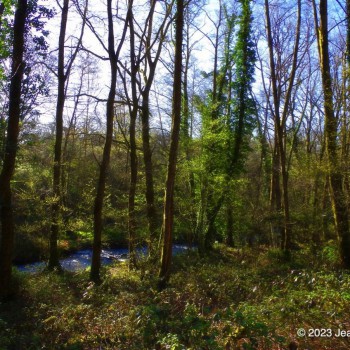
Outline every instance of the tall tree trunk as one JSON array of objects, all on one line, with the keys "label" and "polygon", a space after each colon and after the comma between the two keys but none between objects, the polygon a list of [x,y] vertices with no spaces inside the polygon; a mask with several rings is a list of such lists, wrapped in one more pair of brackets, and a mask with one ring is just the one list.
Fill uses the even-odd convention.
[{"label": "tall tree trunk", "polygon": [[141,92],[142,96],[141,114],[142,134],[142,139],[143,157],[145,169],[145,176],[146,190],[145,194],[146,200],[146,211],[148,220],[149,238],[148,246],[149,250],[149,256],[153,259],[155,259],[155,241],[156,243],[158,225],[157,214],[155,204],[154,185],[153,174],[152,153],[150,141],[150,115],[149,96],[151,87],[154,77],[155,69],[155,65],[151,64],[150,69],[150,76],[148,77],[145,89]]},{"label": "tall tree trunk", "polygon": [[[235,81],[230,80],[228,83],[234,89],[229,88],[227,106],[228,123],[233,141],[230,145],[231,149],[228,150],[229,156],[227,167],[225,170],[226,184],[218,197],[214,195],[214,186],[209,187],[208,196],[207,217],[208,224],[205,239],[205,248],[211,249],[216,234],[215,221],[230,187],[230,182],[232,178],[240,172],[244,154],[243,150],[245,143],[245,137],[249,135],[250,121],[254,108],[254,103],[251,97],[251,86],[254,74],[255,53],[251,37],[251,24],[252,18],[250,6],[250,0],[241,0],[241,14],[239,22],[239,28],[234,53],[230,47],[231,34],[234,28],[235,20],[233,16],[227,19],[227,34],[225,46],[225,54],[223,72],[224,77],[227,73],[231,79],[235,76]],[[213,99],[215,108],[212,114],[212,120],[217,119],[219,111],[219,99],[223,92],[223,86],[225,79],[219,79]],[[234,72],[231,72],[231,66],[236,59]],[[230,103],[234,106],[231,113]]]},{"label": "tall tree trunk", "polygon": [[192,123],[193,116],[190,110],[190,102],[189,95],[188,78],[190,62],[191,53],[190,44],[190,35],[189,28],[190,22],[188,17],[189,13],[189,9],[185,10],[186,22],[186,28],[187,26],[185,43],[186,47],[185,61],[183,75],[183,95],[182,128],[183,144],[187,165],[190,169],[189,170],[188,180],[186,188],[187,188],[189,195],[190,207],[189,205],[190,214],[189,212],[190,235],[188,243],[192,243],[195,237],[196,215],[195,206],[196,208],[195,199],[195,181],[194,174],[190,166],[191,159]]},{"label": "tall tree trunk", "polygon": [[226,206],[227,204],[226,211],[226,242],[227,246],[232,247],[234,247],[234,238],[233,240],[234,225],[233,208],[231,202],[226,197]]},{"label": "tall tree trunk", "polygon": [[[217,214],[220,209],[217,205],[218,202],[215,201],[215,186],[212,182],[212,176],[215,166],[214,162],[215,154],[211,144],[206,151],[209,153],[213,153],[208,158],[205,168],[204,179],[202,185],[204,188],[202,192],[206,197],[202,196],[202,201],[204,198],[205,206],[203,202],[200,209],[205,211],[198,216],[203,220],[206,219],[206,223],[198,223],[197,226],[202,228],[206,227],[205,232],[200,232],[198,233],[204,237],[199,237],[199,248],[202,253],[211,249],[214,241],[216,233],[215,222]],[[213,75],[212,84],[212,94],[211,98],[212,110],[210,114],[211,122],[215,122],[218,118],[220,100],[219,99],[220,93],[222,90],[222,86],[224,79],[222,79],[221,84],[218,84],[218,78],[219,70],[218,66],[219,58],[220,30],[223,20],[223,7],[220,1],[218,18],[218,22],[215,26],[214,57]],[[214,123],[210,123],[210,130],[213,134],[217,133],[217,125]],[[224,59],[228,59],[227,55]]]},{"label": "tall tree trunk", "polygon": [[329,198],[330,200],[329,191],[329,185],[330,187],[329,180],[329,176],[327,176],[323,187],[322,196],[322,207],[321,207],[323,215],[322,216],[322,236],[325,241],[328,241],[332,239],[335,239],[335,234],[331,233],[329,229],[328,214],[327,216],[329,205]]},{"label": "tall tree trunk", "polygon": [[292,235],[290,223],[289,197],[288,190],[288,175],[286,151],[285,132],[287,116],[289,112],[289,108],[297,67],[300,35],[301,17],[301,0],[297,2],[298,9],[295,40],[293,54],[293,60],[287,87],[282,113],[280,111],[281,104],[279,88],[277,84],[277,74],[275,60],[274,46],[272,34],[272,30],[270,16],[270,6],[268,0],[265,0],[266,29],[267,31],[267,42],[269,50],[270,67],[273,98],[274,108],[273,112],[274,116],[276,135],[276,141],[279,152],[283,194],[284,230],[284,236],[282,240],[282,248],[286,251],[290,250],[291,246],[291,235]]},{"label": "tall tree trunk", "polygon": [[[312,204],[312,222],[314,225],[317,223],[318,214],[320,209],[320,202],[321,194],[319,191],[322,187],[321,176],[320,172],[316,172],[314,182],[313,195],[313,199],[311,194],[312,201],[313,202],[308,204]],[[315,246],[320,246],[323,237],[322,236],[322,232],[319,231],[319,229],[315,229],[315,226],[312,229],[312,242],[313,242]]]},{"label": "tall tree trunk", "polygon": [[98,284],[100,280],[101,254],[102,246],[102,216],[106,182],[110,159],[110,157],[113,135],[114,105],[116,92],[117,72],[117,67],[119,55],[126,35],[126,31],[131,13],[132,0],[128,6],[128,12],[121,38],[117,49],[115,52],[115,44],[113,18],[112,0],[107,0],[108,30],[108,51],[111,75],[110,88],[106,105],[106,135],[102,158],[102,161],[99,168],[99,175],[96,194],[94,204],[94,229],[93,248],[91,266],[90,279]]},{"label": "tall tree trunk", "polygon": [[207,199],[208,203],[212,203],[212,205],[208,205],[207,208],[206,212],[207,218],[207,226],[205,234],[204,243],[204,248],[206,251],[210,251],[213,247],[213,243],[214,243],[217,232],[215,224],[217,216],[218,215],[225,198],[226,192],[225,190],[223,194],[221,194],[220,198],[215,201],[213,200],[214,194],[212,189],[207,195]]},{"label": "tall tree trunk", "polygon": [[0,299],[4,299],[11,294],[12,260],[14,241],[14,223],[12,201],[11,179],[14,173],[18,142],[21,99],[21,86],[23,77],[24,67],[23,57],[25,48],[24,42],[25,40],[25,25],[27,13],[27,0],[19,0],[15,14],[13,33],[13,46],[11,72],[11,76],[9,98],[9,112],[5,155],[3,165],[0,176],[0,213],[1,231],[0,254]]},{"label": "tall tree trunk", "polygon": [[110,87],[106,108],[106,134],[103,152],[102,161],[99,168],[99,176],[96,195],[94,203],[94,233],[92,259],[90,275],[90,279],[95,282],[100,282],[101,253],[102,247],[102,214],[107,174],[109,164],[113,133],[114,105],[116,91],[117,71],[117,58],[115,52],[115,45],[112,6],[112,0],[107,0],[108,26],[108,50],[111,76]]},{"label": "tall tree trunk", "polygon": [[60,228],[61,214],[61,208],[62,200],[61,195],[62,181],[62,154],[63,132],[63,115],[66,97],[66,83],[71,71],[72,66],[74,62],[81,44],[83,36],[88,5],[88,0],[86,0],[83,16],[83,22],[77,45],[74,50],[67,65],[65,63],[65,40],[69,6],[69,0],[64,0],[62,8],[60,29],[58,53],[58,70],[57,74],[58,80],[58,94],[56,104],[56,112],[55,123],[56,131],[54,151],[53,182],[53,193],[52,216],[50,239],[50,246],[48,268],[49,270],[60,269],[58,247],[57,242]]},{"label": "tall tree trunk", "polygon": [[145,169],[146,191],[147,219],[148,217],[149,233],[150,234],[149,241],[149,253],[151,257],[154,257],[155,251],[155,244],[157,236],[158,224],[157,213],[155,205],[154,186],[153,173],[152,156],[152,152],[150,142],[150,124],[149,117],[150,119],[149,102],[149,93],[150,85],[142,94],[141,118],[142,128],[142,134],[143,156],[144,163]]},{"label": "tall tree trunk", "polygon": [[[148,244],[149,250],[149,255],[152,259],[156,259],[156,251],[155,247],[158,236],[159,221],[155,202],[152,157],[152,153],[150,141],[150,107],[149,100],[151,88],[154,80],[157,64],[159,60],[166,34],[171,23],[170,17],[173,2],[169,3],[166,8],[166,12],[160,25],[156,31],[154,31],[154,17],[157,0],[150,0],[150,10],[146,20],[145,27],[141,36],[141,46],[138,50],[146,60],[143,71],[145,83],[143,87],[140,86],[140,93],[142,96],[141,113],[142,133],[142,139],[143,155],[145,170],[146,194],[147,215],[149,230],[149,240]],[[158,48],[156,45],[157,39],[153,41],[152,36],[159,39]]]},{"label": "tall tree trunk", "polygon": [[130,144],[130,179],[128,203],[128,219],[129,241],[129,267],[133,269],[136,265],[136,252],[135,248],[136,232],[135,203],[135,199],[137,180],[138,171],[136,143],[136,122],[138,110],[137,85],[137,75],[138,69],[135,54],[135,36],[133,20],[133,14],[131,14],[129,18],[130,38],[130,47],[131,69],[131,83],[132,105],[129,106],[130,118],[129,132]]},{"label": "tall tree trunk", "polygon": [[280,163],[279,150],[277,146],[276,137],[278,136],[275,136],[273,151],[272,160],[271,178],[270,193],[270,209],[272,217],[271,226],[271,242],[273,247],[279,246],[280,248],[282,245],[282,229],[280,219],[280,214],[282,210],[282,200],[280,182]]},{"label": "tall tree trunk", "polygon": [[138,169],[137,168],[137,161],[136,144],[135,129],[137,112],[135,112],[135,115],[130,115],[130,124],[129,128],[130,138],[130,182],[128,202],[128,219],[129,241],[129,253],[130,259],[129,266],[132,268],[136,266],[136,248],[135,244],[136,240],[136,228],[135,205],[135,199],[137,180]]},{"label": "tall tree trunk", "polygon": [[55,121],[56,129],[56,133],[54,151],[53,183],[53,195],[54,197],[52,207],[52,218],[50,238],[50,246],[48,267],[51,271],[56,268],[60,268],[58,249],[57,242],[59,233],[60,221],[61,191],[61,165],[62,151],[63,129],[63,115],[65,100],[65,84],[67,76],[66,76],[64,71],[65,67],[64,57],[65,47],[65,36],[67,24],[69,4],[69,0],[64,0],[62,8],[58,54],[58,94],[56,108],[56,117]]},{"label": "tall tree trunk", "polygon": [[320,0],[319,7],[319,19],[315,0],[313,0],[313,6],[318,45],[319,58],[321,70],[322,83],[324,99],[325,126],[326,149],[328,160],[328,172],[329,176],[332,207],[336,228],[340,243],[340,251],[343,267],[349,269],[350,267],[350,236],[346,198],[343,190],[342,181],[343,177],[338,159],[337,148],[337,137],[338,121],[334,112],[333,100],[332,81],[330,66],[328,40],[328,4],[327,0]]},{"label": "tall tree trunk", "polygon": [[[284,154],[283,139],[283,133],[281,120],[280,113],[280,101],[277,84],[276,70],[275,66],[274,55],[274,50],[272,32],[268,0],[265,0],[265,8],[266,22],[267,38],[269,50],[270,65],[271,79],[273,95],[274,116],[275,128],[275,144],[276,148],[274,152],[277,152],[279,158],[278,161],[280,169],[277,171],[282,172],[282,178],[284,174],[282,170],[282,157],[281,153]],[[276,181],[279,181],[279,173],[277,179],[277,173],[273,172],[277,170],[273,168],[272,177],[272,184],[277,190],[277,185]],[[288,228],[289,227],[285,226],[285,234],[288,233]],[[285,223],[287,219],[285,215]],[[284,193],[285,198],[286,193]],[[277,162],[277,159],[274,160]],[[287,215],[289,214],[287,211]]]},{"label": "tall tree trunk", "polygon": [[176,0],[177,7],[176,18],[175,28],[176,26],[174,71],[173,88],[173,97],[171,139],[168,164],[168,168],[165,193],[162,234],[163,241],[161,259],[161,266],[159,274],[159,281],[160,287],[164,287],[170,275],[170,271],[172,254],[172,247],[174,219],[174,190],[176,169],[177,157],[181,119],[181,103],[182,95],[181,91],[182,63],[182,54],[183,32],[184,21],[183,17],[184,7],[184,0]]}]

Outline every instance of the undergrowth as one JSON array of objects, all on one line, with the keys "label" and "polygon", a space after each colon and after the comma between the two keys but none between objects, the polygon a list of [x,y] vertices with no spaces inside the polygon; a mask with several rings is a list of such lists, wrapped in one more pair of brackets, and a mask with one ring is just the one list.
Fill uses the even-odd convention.
[{"label": "undergrowth", "polygon": [[287,259],[279,250],[263,249],[232,249],[219,245],[211,254],[204,258],[192,252],[174,257],[173,272],[168,288],[159,293],[156,288],[156,280],[149,275],[135,271],[129,272],[125,264],[119,263],[103,270],[103,283],[98,286],[88,282],[88,272],[56,274],[43,273],[35,274],[24,274],[16,273],[15,278],[19,287],[18,295],[14,300],[0,305],[0,350],[61,349],[118,349],[122,350],[157,349],[188,350],[245,349],[287,349],[293,341],[299,345],[298,349],[320,350],[324,349],[341,350],[350,348],[349,337],[316,337],[298,336],[297,329],[304,328],[306,332],[310,329],[350,330],[348,315],[350,304],[350,275],[337,267],[337,260],[329,247],[316,253],[303,249],[294,253]]}]

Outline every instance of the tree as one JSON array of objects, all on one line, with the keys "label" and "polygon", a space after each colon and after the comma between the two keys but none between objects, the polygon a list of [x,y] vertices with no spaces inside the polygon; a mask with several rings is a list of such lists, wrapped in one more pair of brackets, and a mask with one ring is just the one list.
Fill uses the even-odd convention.
[{"label": "tree", "polygon": [[[290,105],[296,72],[298,65],[298,58],[300,37],[301,19],[301,0],[297,1],[297,20],[295,34],[295,39],[292,57],[291,68],[287,78],[288,83],[284,97],[284,101],[281,113],[282,95],[282,84],[286,84],[278,81],[276,64],[275,60],[276,54],[276,48],[274,43],[279,41],[273,35],[270,13],[270,6],[269,1],[265,0],[266,27],[267,35],[267,42],[269,50],[270,68],[270,72],[272,89],[273,105],[272,110],[275,126],[275,145],[273,157],[274,162],[273,166],[272,185],[271,184],[272,199],[275,199],[277,211],[281,209],[279,187],[279,170],[282,177],[282,196],[284,219],[284,232],[282,242],[282,248],[287,251],[291,248],[291,232],[288,187],[288,178],[286,142],[285,138],[287,118],[290,109]],[[281,50],[280,46],[277,50]],[[278,60],[282,59],[278,56]]]},{"label": "tree", "polygon": [[[198,32],[197,25],[197,19],[202,12],[203,3],[192,1],[185,5],[184,20],[184,31],[183,68],[182,109],[180,139],[180,151],[184,152],[179,154],[179,159],[183,153],[186,161],[179,163],[180,168],[179,173],[184,173],[186,186],[182,188],[184,190],[178,192],[179,204],[179,211],[183,215],[178,217],[178,221],[182,221],[181,230],[187,237],[189,243],[194,242],[196,235],[196,223],[197,219],[196,210],[197,204],[195,175],[193,165],[195,159],[196,141],[194,137],[195,127],[195,90],[201,88],[196,80],[198,77],[196,65],[197,60],[195,52],[201,41],[197,36]],[[184,208],[181,208],[181,203]]]},{"label": "tree", "polygon": [[[214,39],[208,38],[214,50],[213,65],[213,70],[211,74],[205,74],[205,77],[211,79],[211,87],[204,98],[197,103],[202,119],[202,136],[203,170],[201,174],[200,186],[201,200],[199,208],[197,227],[197,234],[199,238],[199,250],[202,252],[211,249],[216,233],[215,224],[216,216],[220,209],[221,203],[218,177],[220,178],[224,170],[226,157],[222,157],[222,152],[225,136],[223,135],[225,131],[223,114],[225,97],[223,91],[225,85],[227,85],[227,72],[232,63],[232,52],[228,45],[232,45],[235,17],[234,13],[230,15],[226,12],[224,13],[224,6],[220,0],[219,5],[218,17],[216,21],[210,19],[214,26],[215,30]],[[221,69],[219,71],[219,57],[220,47],[222,43],[222,37],[224,37],[224,51],[225,53]],[[224,30],[222,28],[224,24],[227,26]]]},{"label": "tree", "polygon": [[145,169],[146,194],[147,212],[149,227],[149,255],[154,258],[155,252],[155,245],[157,238],[157,234],[159,227],[155,200],[151,144],[150,135],[150,93],[154,81],[157,65],[159,61],[165,39],[172,20],[171,15],[174,0],[169,3],[165,3],[165,11],[164,16],[157,29],[154,34],[154,20],[157,1],[152,0],[148,16],[141,37],[140,44],[145,58],[143,70],[144,78],[144,85],[139,85],[140,93],[142,97],[141,108],[142,137],[143,157]]},{"label": "tree", "polygon": [[[45,30],[46,20],[52,18],[53,12],[50,8],[38,4],[35,0],[28,3],[25,37],[26,47],[23,60],[26,62],[23,74],[21,93],[21,121],[24,124],[33,123],[39,114],[38,109],[40,98],[47,95],[50,84],[50,78],[47,71],[42,63],[46,59],[48,46],[46,38],[49,32]],[[5,1],[4,11],[2,15],[2,29],[0,32],[0,89],[0,163],[1,166],[4,156],[5,133],[7,121],[7,114],[9,102],[9,87],[11,75],[9,64],[10,49],[13,38],[13,21],[10,20],[13,8],[12,1]]]},{"label": "tree", "polygon": [[[235,13],[230,13],[226,6],[221,7],[222,14],[216,26],[216,31],[213,79],[212,89],[210,93],[210,105],[203,112],[203,122],[205,166],[203,189],[206,194],[204,199],[206,219],[206,225],[204,241],[201,245],[203,250],[210,250],[214,241],[216,234],[215,222],[224,202],[232,181],[242,170],[246,155],[247,146],[253,127],[253,116],[255,112],[254,104],[251,94],[251,87],[254,80],[254,70],[255,56],[254,45],[252,41],[251,25],[252,17],[249,1],[240,1],[241,9],[239,18]],[[218,68],[219,42],[219,34],[220,22],[225,20],[223,56],[220,69]],[[238,31],[236,39],[234,35],[234,27],[238,24]],[[232,223],[231,213],[228,212],[228,225]],[[228,211],[230,205],[228,201]]]},{"label": "tree", "polygon": [[128,18],[130,35],[129,34],[130,54],[130,71],[131,99],[128,89],[125,73],[126,69],[122,70],[119,64],[118,66],[118,70],[124,86],[124,90],[128,105],[130,118],[129,131],[130,172],[130,176],[128,200],[128,218],[129,252],[129,267],[133,268],[137,265],[136,258],[136,251],[135,249],[136,235],[135,199],[138,173],[137,145],[136,140],[136,125],[139,108],[139,96],[137,93],[137,89],[139,82],[139,74],[138,67],[140,64],[141,56],[141,50],[136,51],[135,43],[136,37],[134,25],[134,16],[132,6],[130,6],[130,14]]},{"label": "tree", "polygon": [[[157,234],[159,227],[159,215],[157,208],[154,186],[154,177],[152,155],[152,138],[150,130],[151,118],[151,106],[150,97],[155,79],[157,66],[167,37],[168,30],[173,19],[171,15],[174,0],[168,1],[161,3],[154,0],[149,2],[148,14],[139,21],[134,12],[132,17],[133,25],[130,24],[130,48],[135,51],[130,53],[131,63],[131,70],[120,60],[119,64],[123,72],[127,72],[131,80],[131,95],[134,96],[132,102],[126,93],[127,99],[133,106],[131,110],[129,109],[131,121],[129,131],[135,127],[133,120],[139,112],[141,122],[142,146],[146,188],[145,193],[149,236],[148,240],[149,256],[155,259],[156,251],[155,247],[158,236]],[[137,170],[135,153],[133,149],[136,144],[133,144],[134,133],[132,132],[130,136],[131,177],[129,197],[129,228],[133,226],[131,219],[133,204],[133,192],[137,177]],[[135,232],[128,232],[135,237]],[[136,86],[139,91],[134,91]],[[135,98],[140,102],[138,104]]]},{"label": "tree", "polygon": [[48,266],[49,270],[52,270],[60,267],[57,243],[59,233],[60,223],[61,191],[62,153],[63,127],[63,115],[66,98],[67,81],[69,77],[74,61],[80,48],[84,32],[85,22],[85,18],[88,4],[86,0],[85,10],[81,32],[76,47],[71,56],[66,67],[65,60],[65,50],[66,32],[69,7],[69,0],[64,0],[61,9],[62,10],[58,50],[58,67],[57,71],[58,85],[58,93],[56,107],[56,112],[55,121],[56,131],[54,151],[53,182],[53,194],[52,215],[52,219],[50,239],[50,250]]},{"label": "tree", "polygon": [[1,228],[0,263],[0,299],[5,298],[9,296],[11,292],[10,286],[12,273],[12,260],[14,237],[14,225],[12,199],[11,180],[14,172],[18,145],[19,125],[21,112],[20,108],[21,102],[21,90],[24,68],[23,58],[25,47],[25,29],[27,14],[27,0],[19,0],[16,7],[13,32],[13,42],[10,89],[9,100],[9,112],[5,156],[0,176],[0,215]]},{"label": "tree", "polygon": [[176,30],[175,39],[175,54],[173,86],[172,111],[172,118],[171,137],[169,154],[168,167],[164,200],[164,207],[162,233],[162,243],[161,266],[159,274],[159,281],[160,287],[164,287],[169,277],[171,264],[174,218],[174,190],[176,169],[178,146],[180,134],[181,116],[182,86],[182,53],[184,18],[184,4],[183,0],[177,0],[176,16],[175,25]]},{"label": "tree", "polygon": [[[252,85],[254,81],[254,67],[256,59],[255,49],[255,45],[252,39],[251,27],[252,21],[252,11],[250,5],[250,0],[241,0],[241,14],[238,22],[239,28],[237,35],[237,40],[234,50],[233,55],[235,63],[234,75],[235,79],[232,83],[232,91],[229,92],[229,100],[232,99],[232,115],[228,121],[231,137],[229,143],[229,156],[227,168],[227,173],[228,181],[241,173],[243,168],[248,147],[249,137],[255,125],[256,106],[252,94]],[[227,199],[228,203],[227,208],[227,236],[228,242],[231,246],[233,243],[232,235],[233,225],[232,211],[230,203],[230,199]],[[231,114],[231,108],[227,111]]]},{"label": "tree", "polygon": [[328,0],[320,0],[317,8],[316,0],[312,0],[314,15],[315,27],[317,38],[319,59],[323,90],[324,104],[325,124],[324,128],[326,144],[326,150],[328,163],[327,170],[329,178],[332,206],[333,214],[340,245],[340,253],[343,266],[348,269],[350,268],[350,235],[348,217],[348,210],[345,196],[342,185],[343,181],[343,177],[341,171],[337,149],[338,125],[338,121],[334,111],[332,81],[329,52],[328,27]]},{"label": "tree", "polygon": [[91,280],[98,283],[100,280],[100,274],[102,242],[101,240],[102,234],[102,214],[107,174],[109,165],[113,133],[114,107],[115,101],[117,77],[117,66],[120,52],[125,39],[129,17],[131,16],[132,1],[129,2],[127,16],[119,43],[116,50],[115,47],[114,22],[112,4],[112,0],[108,0],[107,3],[108,29],[108,46],[107,48],[109,60],[111,78],[108,97],[106,105],[106,132],[102,160],[99,166],[99,175],[96,194],[94,202],[94,232],[93,249],[90,276]]}]

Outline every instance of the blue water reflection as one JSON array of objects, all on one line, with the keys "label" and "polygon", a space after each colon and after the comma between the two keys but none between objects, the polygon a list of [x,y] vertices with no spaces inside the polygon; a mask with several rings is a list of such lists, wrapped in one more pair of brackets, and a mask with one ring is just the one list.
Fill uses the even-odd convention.
[{"label": "blue water reflection", "polygon": [[[75,252],[71,254],[67,257],[60,260],[61,265],[65,270],[72,271],[77,271],[85,269],[91,265],[92,249],[86,249]],[[101,261],[102,265],[106,265],[110,264],[115,261],[125,261],[128,257],[128,248],[118,248],[116,249],[103,249],[101,255]],[[22,265],[16,265],[17,269],[22,272],[36,272],[42,270],[46,266],[46,262],[35,262],[30,264]],[[186,251],[191,248],[186,245],[175,244],[173,247],[173,254],[175,255]],[[138,248],[137,253],[144,256],[147,252],[147,248]]]}]

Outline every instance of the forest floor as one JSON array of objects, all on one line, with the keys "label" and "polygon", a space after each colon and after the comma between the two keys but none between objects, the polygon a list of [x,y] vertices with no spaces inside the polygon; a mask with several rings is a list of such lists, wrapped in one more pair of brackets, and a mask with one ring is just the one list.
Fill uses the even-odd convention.
[{"label": "forest floor", "polygon": [[[13,300],[0,305],[0,350],[63,349],[116,349],[120,350],[161,349],[181,350],[250,349],[297,349],[292,346],[298,344],[298,349],[321,350],[325,349],[342,350],[350,349],[350,275],[337,267],[335,247],[329,245],[321,251],[301,250],[292,254],[288,261],[279,250],[262,248],[256,249],[233,249],[218,245],[210,255],[204,258],[193,252],[174,257],[173,272],[168,288],[160,292],[156,288],[156,280],[147,270],[147,265],[140,271],[129,272],[126,264],[120,263],[103,269],[103,283],[97,287],[88,281],[88,272],[56,274],[43,273],[31,274],[15,273],[18,293]],[[349,332],[339,337],[339,330]]]}]

